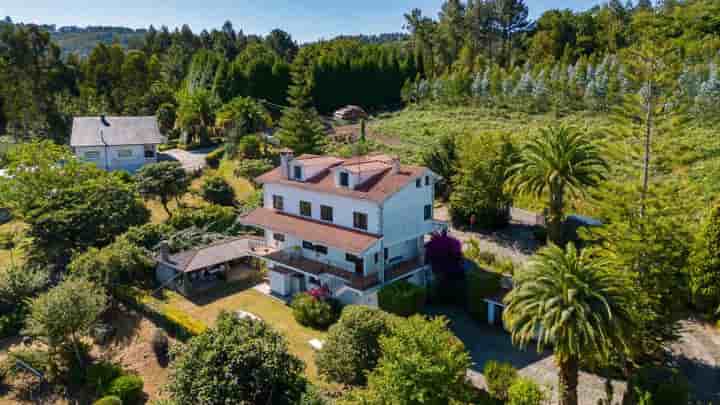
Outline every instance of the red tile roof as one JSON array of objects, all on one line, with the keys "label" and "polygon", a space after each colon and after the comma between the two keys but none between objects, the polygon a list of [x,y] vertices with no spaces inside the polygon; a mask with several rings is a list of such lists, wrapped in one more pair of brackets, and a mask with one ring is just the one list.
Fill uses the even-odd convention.
[{"label": "red tile roof", "polygon": [[[326,157],[314,155],[302,155],[295,160],[300,160],[304,165],[315,160],[322,161],[329,166],[319,173],[304,181],[291,180],[283,176],[281,168],[276,168],[256,178],[257,182],[261,184],[282,184],[313,191],[317,191],[360,199],[365,199],[377,202],[382,202],[425,173],[427,169],[423,167],[406,165],[401,165],[397,173],[393,173],[392,166],[392,158],[386,155],[371,155],[347,159],[332,157]],[[347,168],[350,172],[369,171],[378,171],[380,172],[354,189],[350,189],[336,186],[332,170],[337,167]]]},{"label": "red tile roof", "polygon": [[264,208],[259,208],[240,218],[240,222],[245,225],[260,227],[275,232],[288,234],[307,241],[340,249],[355,254],[362,254],[379,240],[379,236],[363,232],[340,227],[335,225],[291,215]]}]

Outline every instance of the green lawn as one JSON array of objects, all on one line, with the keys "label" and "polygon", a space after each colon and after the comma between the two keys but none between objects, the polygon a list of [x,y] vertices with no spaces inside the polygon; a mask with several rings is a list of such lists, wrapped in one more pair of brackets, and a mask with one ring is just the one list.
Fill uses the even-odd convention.
[{"label": "green lawn", "polygon": [[208,325],[212,325],[222,310],[234,312],[240,310],[255,314],[286,336],[291,351],[305,362],[308,377],[314,381],[318,381],[317,370],[314,363],[314,351],[309,345],[308,341],[315,338],[324,339],[326,333],[301,326],[294,320],[291,309],[281,301],[270,297],[254,289],[245,282],[239,282],[226,285],[216,289],[210,293],[191,300],[173,292],[166,292],[166,304],[174,309],[179,310]]}]

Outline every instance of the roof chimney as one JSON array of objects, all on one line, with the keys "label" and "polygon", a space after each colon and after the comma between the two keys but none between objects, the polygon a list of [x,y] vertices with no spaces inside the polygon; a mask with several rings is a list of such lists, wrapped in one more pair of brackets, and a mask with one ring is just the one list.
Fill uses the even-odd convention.
[{"label": "roof chimney", "polygon": [[294,156],[293,150],[285,148],[280,151],[280,157],[281,159],[280,164],[282,176],[287,179],[291,178],[290,177],[290,169],[289,165]]}]

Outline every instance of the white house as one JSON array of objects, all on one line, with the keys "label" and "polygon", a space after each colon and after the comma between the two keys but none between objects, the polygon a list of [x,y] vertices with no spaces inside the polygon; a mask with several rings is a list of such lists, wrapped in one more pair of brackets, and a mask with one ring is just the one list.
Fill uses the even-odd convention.
[{"label": "white house", "polygon": [[107,170],[122,170],[134,172],[146,164],[157,162],[157,146],[165,141],[160,132],[156,117],[152,116],[138,117],[101,117],[76,117],[73,121],[70,145],[78,158],[85,161],[94,163],[100,168]]},{"label": "white house", "polygon": [[259,256],[269,264],[271,291],[285,297],[323,284],[343,303],[377,305],[377,291],[385,284],[405,279],[420,285],[426,284],[430,275],[429,266],[424,263],[424,237],[434,231],[446,228],[446,224],[433,220],[434,183],[439,177],[427,168],[401,165],[398,160],[385,155],[371,155],[347,159],[329,156],[304,155],[294,158],[290,151],[282,153],[281,166],[258,177],[257,181],[263,185],[264,205],[240,219],[246,225],[262,228],[265,232],[265,241],[271,252]]}]

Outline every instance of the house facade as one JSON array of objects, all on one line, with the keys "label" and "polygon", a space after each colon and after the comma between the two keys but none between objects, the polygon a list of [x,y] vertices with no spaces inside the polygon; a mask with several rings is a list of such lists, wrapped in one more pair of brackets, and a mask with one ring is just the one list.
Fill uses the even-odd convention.
[{"label": "house facade", "polygon": [[70,145],[78,158],[84,161],[92,163],[105,170],[124,170],[130,172],[136,171],[146,164],[157,162],[158,145],[164,142],[164,138],[160,132],[156,117],[109,117],[102,116],[98,117],[74,117]]},{"label": "house facade", "polygon": [[263,229],[269,253],[262,255],[270,270],[271,291],[278,295],[287,296],[316,287],[327,286],[336,298],[346,304],[377,305],[377,291],[385,284],[404,279],[425,286],[430,276],[430,268],[424,261],[425,236],[446,226],[433,219],[434,185],[438,177],[427,168],[401,165],[398,160],[385,155],[372,155],[348,159],[329,156],[303,155],[296,158],[287,150],[282,156],[280,166],[256,179],[263,187],[263,205],[240,219],[245,224]]}]

